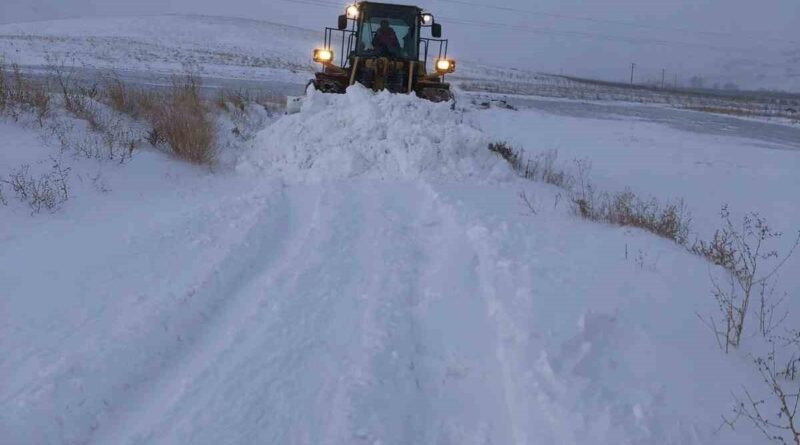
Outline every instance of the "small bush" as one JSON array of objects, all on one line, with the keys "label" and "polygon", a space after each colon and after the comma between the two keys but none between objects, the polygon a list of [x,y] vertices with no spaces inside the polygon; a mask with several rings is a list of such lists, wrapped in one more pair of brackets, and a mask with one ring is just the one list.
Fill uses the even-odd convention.
[{"label": "small bush", "polygon": [[800,444],[800,414],[798,410],[800,395],[800,381],[798,373],[800,362],[800,338],[797,330],[792,330],[788,339],[771,337],[772,349],[765,355],[752,357],[753,364],[763,383],[762,391],[767,393],[765,397],[753,393],[753,388],[744,387],[733,393],[734,402],[732,418],[723,417],[724,425],[728,425],[733,430],[740,419],[747,419],[762,433],[767,440],[786,445],[791,444]]},{"label": "small bush", "polygon": [[19,201],[29,204],[33,214],[38,213],[42,210],[55,211],[59,209],[61,204],[69,200],[69,191],[67,182],[70,169],[62,167],[58,160],[54,159],[51,171],[36,177],[31,174],[29,165],[23,165],[9,173],[6,179],[0,179],[0,181],[10,186]]},{"label": "small bush", "polygon": [[[757,212],[744,215],[741,225],[737,226],[731,221],[728,209],[724,206],[720,213],[724,226],[715,233],[714,239],[709,243],[697,242],[691,247],[692,251],[725,268],[728,272],[727,281],[722,283],[712,277],[715,298],[722,314],[722,321],[719,327],[712,316],[704,320],[716,336],[721,348],[726,352],[740,345],[748,316],[751,311],[751,305],[758,304],[756,311],[759,323],[759,332],[765,337],[769,337],[776,324],[774,313],[780,301],[774,302],[771,281],[794,252],[800,243],[800,232],[786,256],[780,257],[776,250],[767,250],[766,244],[771,240],[781,238],[782,234],[771,229],[765,220]],[[774,267],[765,270],[765,263],[776,260]]]}]

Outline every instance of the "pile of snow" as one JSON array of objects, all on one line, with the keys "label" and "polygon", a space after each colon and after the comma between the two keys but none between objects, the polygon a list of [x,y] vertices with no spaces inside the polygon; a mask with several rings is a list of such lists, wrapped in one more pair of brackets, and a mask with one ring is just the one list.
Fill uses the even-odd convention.
[{"label": "pile of snow", "polygon": [[431,103],[411,95],[393,94],[386,92],[375,93],[357,84],[349,88],[346,95],[323,94],[311,91],[298,114],[285,117],[263,131],[256,137],[256,149],[241,160],[238,166],[240,171],[257,173],[291,182],[314,182],[355,177],[375,179],[447,179],[484,178],[497,175],[506,175],[510,172],[501,160],[487,150],[488,137],[465,122],[463,112],[452,110],[451,103]]}]

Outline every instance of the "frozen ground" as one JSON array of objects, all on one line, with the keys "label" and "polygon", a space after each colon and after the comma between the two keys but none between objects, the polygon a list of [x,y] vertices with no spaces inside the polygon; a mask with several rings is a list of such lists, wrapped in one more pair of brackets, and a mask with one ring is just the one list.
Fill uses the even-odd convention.
[{"label": "frozen ground", "polygon": [[[12,198],[0,211],[0,431],[4,443],[182,444],[321,443],[406,444],[762,444],[761,435],[744,423],[734,432],[717,429],[732,403],[730,390],[760,383],[743,353],[724,356],[696,315],[715,312],[708,275],[720,272],[671,243],[642,232],[586,222],[573,217],[557,188],[518,179],[485,145],[504,138],[531,153],[557,148],[563,160],[584,156],[593,162],[592,179],[609,190],[631,187],[639,193],[686,199],[701,235],[713,230],[719,205],[727,201],[735,211],[760,210],[782,230],[796,229],[800,221],[797,197],[800,154],[791,142],[738,135],[700,134],[620,113],[577,117],[541,109],[457,109],[384,93],[376,95],[356,87],[344,96],[314,95],[300,113],[276,120],[214,172],[185,165],[155,151],[142,150],[126,165],[66,157],[61,161],[71,168],[72,199],[58,213],[34,215]],[[42,142],[34,130],[4,120],[0,175],[22,162],[44,170],[57,150]],[[799,294],[796,257],[780,289]],[[517,197],[521,190],[534,202],[535,215]],[[791,300],[792,324],[800,308]]]}]

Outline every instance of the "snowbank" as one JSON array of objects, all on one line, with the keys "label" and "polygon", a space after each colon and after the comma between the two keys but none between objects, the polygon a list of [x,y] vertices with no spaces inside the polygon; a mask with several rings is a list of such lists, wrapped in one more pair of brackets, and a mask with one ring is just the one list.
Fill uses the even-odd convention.
[{"label": "snowbank", "polygon": [[488,138],[483,132],[465,123],[462,112],[451,110],[451,104],[426,102],[414,96],[394,94],[386,92],[375,93],[359,85],[353,85],[345,95],[322,94],[311,91],[299,113],[283,118],[257,136],[255,151],[242,159],[237,170],[275,177],[291,182],[314,182],[357,177],[375,179],[448,179],[483,178],[509,175],[509,170],[498,158],[487,150]]}]

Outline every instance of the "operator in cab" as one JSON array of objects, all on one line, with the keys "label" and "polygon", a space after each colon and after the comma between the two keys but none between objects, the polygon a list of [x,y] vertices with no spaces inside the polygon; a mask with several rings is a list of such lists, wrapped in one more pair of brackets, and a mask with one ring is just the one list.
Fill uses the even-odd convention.
[{"label": "operator in cab", "polygon": [[393,28],[389,24],[389,20],[383,19],[380,24],[380,27],[374,35],[372,43],[373,47],[378,54],[385,55],[396,55],[401,49],[397,36]]}]

